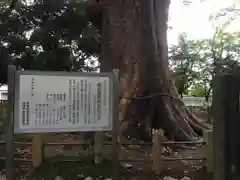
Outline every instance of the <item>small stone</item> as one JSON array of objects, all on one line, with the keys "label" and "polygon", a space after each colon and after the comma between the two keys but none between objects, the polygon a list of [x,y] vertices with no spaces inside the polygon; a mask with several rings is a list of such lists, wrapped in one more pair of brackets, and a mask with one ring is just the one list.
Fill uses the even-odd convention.
[{"label": "small stone", "polygon": [[93,178],[89,176],[90,177],[87,177],[83,180],[93,180]]},{"label": "small stone", "polygon": [[132,168],[132,165],[127,163],[122,165],[124,167],[122,168],[128,169]]},{"label": "small stone", "polygon": [[178,180],[178,179],[170,177],[170,176],[166,177],[163,177],[163,180]]},{"label": "small stone", "polygon": [[191,180],[191,178],[185,176],[180,180]]},{"label": "small stone", "polygon": [[85,175],[82,174],[78,175],[78,178],[84,178],[84,176]]},{"label": "small stone", "polygon": [[56,180],[64,180],[61,176],[57,176],[53,179]]}]

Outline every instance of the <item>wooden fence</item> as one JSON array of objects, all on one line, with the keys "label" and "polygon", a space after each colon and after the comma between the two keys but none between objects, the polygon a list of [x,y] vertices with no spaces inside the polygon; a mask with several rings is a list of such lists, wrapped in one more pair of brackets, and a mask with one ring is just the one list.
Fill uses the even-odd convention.
[{"label": "wooden fence", "polygon": [[[193,142],[185,141],[187,142],[179,141],[166,141],[162,130],[155,130],[151,133],[153,134],[152,143],[147,144],[153,147],[151,149],[151,154],[147,160],[146,159],[142,160],[138,159],[119,159],[118,162],[150,162],[151,164],[152,171],[157,174],[161,174],[163,170],[163,163],[166,161],[181,161],[200,160],[204,161],[204,165],[206,166],[207,172],[212,173],[213,171],[213,152],[212,131],[204,131],[203,141],[191,141]],[[41,135],[35,134],[33,137],[32,142],[14,142],[14,144],[19,145],[25,145],[32,146],[32,158],[15,158],[14,161],[23,161],[32,162],[34,167],[40,166],[44,157],[44,148],[48,146],[62,146],[66,145],[73,146],[80,146],[88,144],[89,146],[89,142],[84,141],[78,142],[52,142],[44,143]],[[163,156],[164,147],[172,145],[198,145],[203,145],[204,153],[204,157],[167,157]],[[104,152],[103,147],[106,145],[111,145],[111,142],[103,142],[103,132],[95,132],[95,142],[93,147],[95,160],[94,160],[96,164],[102,162]],[[121,146],[136,145],[141,145],[139,144],[120,144]],[[0,141],[0,144],[5,144],[5,141]],[[1,157],[0,159],[6,159],[5,157]],[[69,161],[64,159],[63,161]],[[143,145],[147,146],[145,144],[140,144]]]},{"label": "wooden fence", "polygon": [[[203,141],[182,142],[184,141],[166,141],[163,135],[163,130],[156,130],[152,132],[152,143],[147,144],[151,146],[151,155],[148,160],[126,159],[119,159],[119,161],[130,162],[150,162],[151,164],[152,171],[156,173],[156,174],[160,174],[163,170],[163,163],[166,161],[180,161],[184,160],[188,161],[193,160],[203,160],[208,172],[213,172],[213,152],[212,131],[208,131],[204,132]],[[48,146],[76,146],[89,145],[90,142],[87,142],[83,137],[83,141],[79,142],[44,142],[42,136],[39,134],[34,134],[31,142],[14,142],[14,144],[19,145],[27,145],[32,147],[31,158],[15,158],[14,161],[22,161],[31,162],[35,168],[36,167],[39,166],[44,158],[44,148]],[[181,145],[194,145],[198,144],[203,146],[204,150],[204,157],[169,157],[163,156],[164,146],[177,145]],[[106,142],[102,139],[104,139],[104,133],[100,132],[95,132],[93,149],[94,151],[95,163],[101,163],[103,159],[104,146],[113,144],[110,142]],[[6,114],[6,109],[7,101],[3,100],[5,101],[0,101],[0,119],[3,120]],[[146,144],[126,144],[122,143],[118,146],[141,145],[146,145]],[[0,144],[6,144],[6,141],[0,141]],[[0,157],[0,159],[6,160],[6,157]]]}]

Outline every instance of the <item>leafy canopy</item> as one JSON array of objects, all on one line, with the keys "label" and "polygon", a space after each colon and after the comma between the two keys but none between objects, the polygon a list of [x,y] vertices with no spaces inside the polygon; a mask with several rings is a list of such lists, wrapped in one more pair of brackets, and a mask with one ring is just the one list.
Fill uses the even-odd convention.
[{"label": "leafy canopy", "polygon": [[0,7],[0,68],[0,83],[6,83],[6,78],[7,66],[10,64],[14,64],[19,68],[25,69],[42,70],[87,71],[96,70],[96,60],[100,52],[99,31],[88,19],[85,12],[87,6],[86,1],[82,0],[35,0],[33,1],[18,1],[14,8],[12,10],[7,1],[2,3]]}]

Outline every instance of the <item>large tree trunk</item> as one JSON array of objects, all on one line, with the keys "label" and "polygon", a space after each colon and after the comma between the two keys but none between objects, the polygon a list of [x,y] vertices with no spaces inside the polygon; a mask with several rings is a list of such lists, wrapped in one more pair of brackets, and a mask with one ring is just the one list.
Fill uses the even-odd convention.
[{"label": "large tree trunk", "polygon": [[185,107],[179,98],[176,89],[172,83],[169,76],[168,59],[167,30],[168,12],[170,0],[101,0],[100,2],[103,8],[102,18],[103,22],[101,30],[102,34],[102,44],[101,67],[101,71],[108,71],[116,68],[120,70],[120,91],[119,114],[119,119],[121,123],[121,131],[123,134],[141,137],[151,132],[151,128],[163,128],[166,132],[166,137],[181,140],[190,140],[197,136],[196,131],[201,132],[204,128],[190,112]]}]

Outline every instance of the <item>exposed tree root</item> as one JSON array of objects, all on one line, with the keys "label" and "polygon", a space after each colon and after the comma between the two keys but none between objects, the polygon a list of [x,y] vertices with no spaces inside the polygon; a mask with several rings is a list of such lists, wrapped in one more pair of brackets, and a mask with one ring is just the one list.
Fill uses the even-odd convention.
[{"label": "exposed tree root", "polygon": [[[173,138],[173,139],[182,140],[192,140],[196,138],[198,133],[203,131],[203,128],[194,122],[187,114],[179,104],[174,102],[175,100],[174,101],[170,100],[172,104],[168,107],[171,107],[171,113],[169,110],[169,118],[166,119],[164,123],[171,123],[172,121],[176,121],[177,123],[175,129],[177,130],[176,132],[172,132],[174,137]],[[166,130],[169,131],[171,131],[171,129]]]},{"label": "exposed tree root", "polygon": [[[175,98],[177,93],[171,91],[167,93],[173,93],[167,96],[165,92],[161,97],[161,93],[157,95],[159,96],[134,97],[131,100],[126,97],[121,100],[120,106],[121,112],[119,117],[122,125],[121,130],[122,132],[128,128],[134,128],[132,125],[128,127],[129,123],[134,124],[138,124],[133,121],[139,121],[138,119],[134,119],[128,111],[128,109],[134,110],[131,108],[129,108],[135,99],[138,101],[143,101],[149,98],[151,106],[151,114],[147,110],[148,117],[154,121],[162,121],[159,123],[153,122],[150,128],[144,128],[151,132],[151,128],[162,128],[166,131],[168,138],[172,140],[192,140],[197,138],[202,135],[203,131],[210,128],[204,124],[195,116],[190,111],[184,104],[181,99]],[[158,111],[162,111],[163,106],[159,102],[163,103],[165,108],[166,116],[163,118],[158,116],[158,119],[155,119],[154,113],[158,113]],[[143,122],[143,126],[146,126],[146,119],[139,122]],[[128,129],[127,131],[132,133],[133,129]],[[132,94],[137,94],[137,93],[132,91]],[[137,128],[133,130],[136,132]],[[145,105],[148,106],[149,102]],[[155,108],[156,112],[153,112]],[[158,124],[157,126],[153,124]],[[146,109],[150,107],[146,107]]]}]

